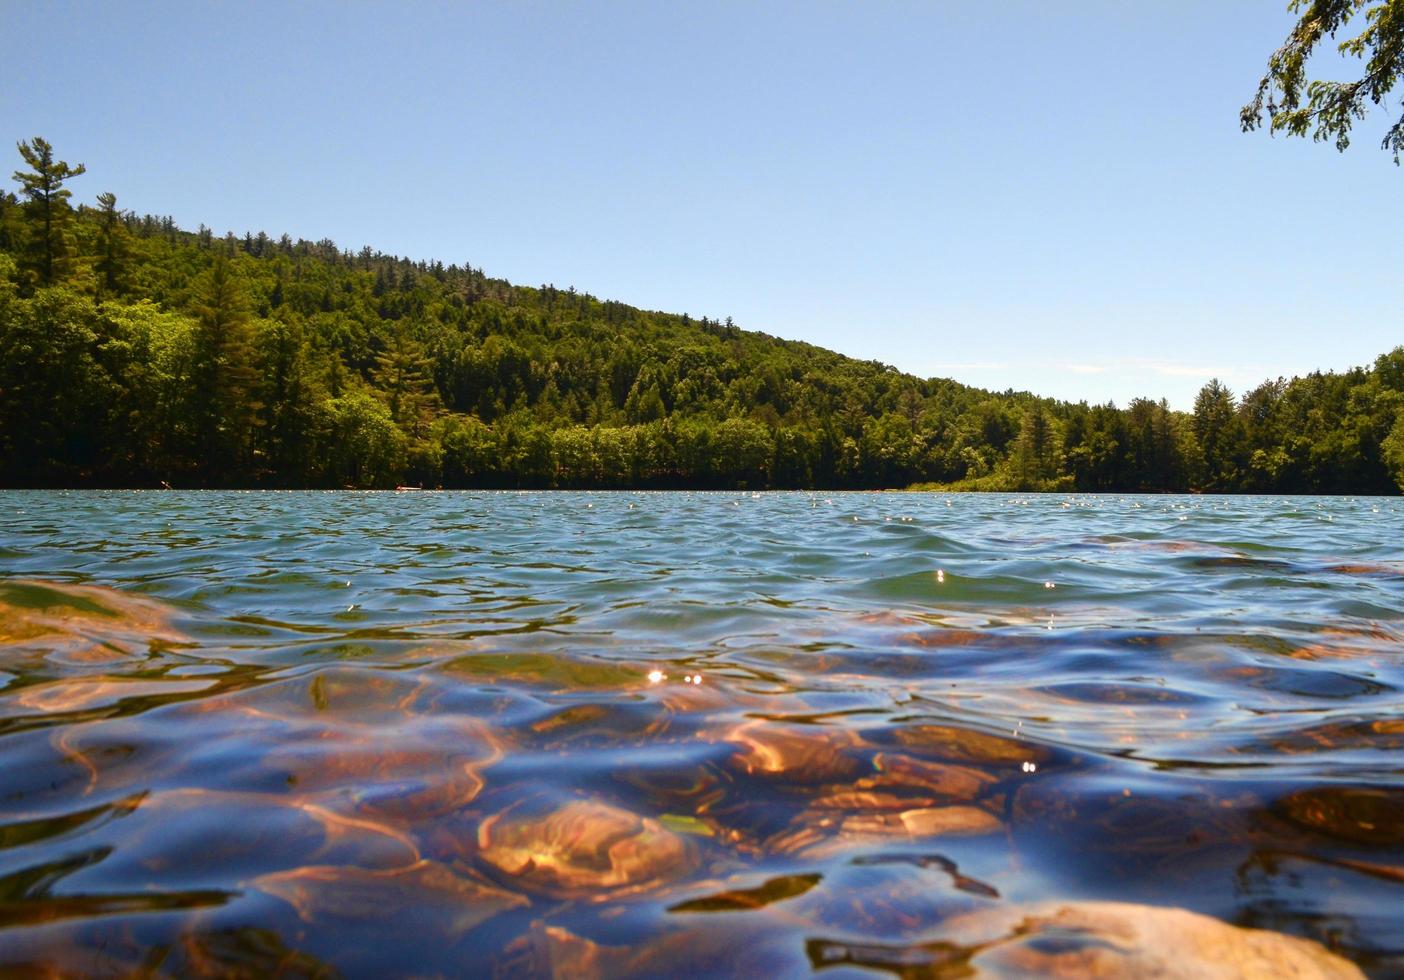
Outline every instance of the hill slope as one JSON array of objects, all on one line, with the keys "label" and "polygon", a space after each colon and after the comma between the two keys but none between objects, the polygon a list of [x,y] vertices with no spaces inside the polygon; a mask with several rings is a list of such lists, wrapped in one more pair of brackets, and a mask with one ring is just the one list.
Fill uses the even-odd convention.
[{"label": "hill slope", "polygon": [[715,321],[648,311],[551,286],[517,287],[476,269],[340,249],[331,242],[179,230],[170,219],[124,214],[108,194],[95,207],[71,207],[61,185],[75,176],[49,158],[18,195],[0,193],[0,483],[10,485],[378,486],[585,487],[892,487],[924,482],[990,489],[1179,490],[1393,492],[1392,472],[1404,476],[1404,347],[1380,358],[1373,368],[1266,383],[1238,400],[1215,383],[1205,387],[1192,415],[1141,399],[1124,409],[1057,402],[1022,393],[995,394],[939,379],[920,379],[884,366]]}]

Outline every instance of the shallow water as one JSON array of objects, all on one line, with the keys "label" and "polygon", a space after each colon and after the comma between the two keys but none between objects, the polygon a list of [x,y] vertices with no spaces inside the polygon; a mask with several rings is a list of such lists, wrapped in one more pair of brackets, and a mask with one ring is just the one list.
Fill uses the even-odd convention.
[{"label": "shallow water", "polygon": [[849,494],[0,492],[0,968],[139,975],[645,975],[732,972],[931,975],[1075,968],[1107,944],[1092,927],[1062,925],[1032,939],[997,918],[1051,903],[1113,902],[1186,909],[1235,925],[1308,938],[1375,975],[1404,973],[1404,508],[1400,499]]}]

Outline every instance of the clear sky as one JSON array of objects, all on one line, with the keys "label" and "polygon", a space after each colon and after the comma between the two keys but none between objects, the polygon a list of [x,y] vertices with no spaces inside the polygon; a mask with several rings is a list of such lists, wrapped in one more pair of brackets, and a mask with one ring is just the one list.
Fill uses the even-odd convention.
[{"label": "clear sky", "polygon": [[1199,386],[1216,374],[1238,393],[1272,376],[1363,364],[1404,341],[1404,277],[1400,268],[1404,174],[1378,146],[1388,114],[1371,115],[1344,156],[1328,145],[1240,134],[1236,115],[1292,21],[1283,0],[912,2],[539,2],[59,3],[7,0],[0,12],[7,56],[0,64],[0,138],[47,137],[61,157],[90,169],[70,185],[81,201],[110,189],[129,210],[173,215],[182,226],[283,234],[474,266],[523,284],[555,283],[649,308],[703,315],[967,383],[1093,401],[1149,395],[1188,409]]}]

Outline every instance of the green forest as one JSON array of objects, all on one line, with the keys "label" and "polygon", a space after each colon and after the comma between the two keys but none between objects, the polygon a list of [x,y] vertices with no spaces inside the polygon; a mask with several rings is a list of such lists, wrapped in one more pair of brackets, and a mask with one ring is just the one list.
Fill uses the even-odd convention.
[{"label": "green forest", "polygon": [[957,490],[1015,490],[1395,493],[1404,483],[1404,346],[1383,354],[1369,367],[1268,381],[1239,396],[1215,380],[1201,389],[1192,412],[1172,411],[1163,400],[1137,399],[1124,407],[1055,401],[1019,391],[994,393],[746,330],[725,319],[646,311],[569,288],[516,286],[473,268],[342,249],[331,241],[179,229],[172,219],[124,211],[110,192],[77,203],[72,188],[86,168],[59,160],[47,141],[22,141],[14,191],[0,190],[0,486],[146,487],[760,488],[941,488]]}]

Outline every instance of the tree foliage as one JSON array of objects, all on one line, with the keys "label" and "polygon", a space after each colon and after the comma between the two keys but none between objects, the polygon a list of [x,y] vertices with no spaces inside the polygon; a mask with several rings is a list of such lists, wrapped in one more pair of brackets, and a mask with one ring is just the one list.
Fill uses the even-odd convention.
[{"label": "tree foliage", "polygon": [[69,273],[73,250],[69,229],[71,191],[63,186],[70,178],[84,174],[87,168],[81,163],[75,167],[54,158],[52,146],[42,138],[36,137],[30,141],[18,143],[18,148],[24,162],[31,170],[16,170],[12,176],[21,186],[21,192],[26,201],[24,210],[25,226],[21,234],[24,245],[22,266],[37,286],[49,286]]},{"label": "tree foliage", "polygon": [[741,329],[727,319],[650,312],[567,288],[514,286],[467,264],[447,266],[282,236],[183,231],[169,218],[122,212],[108,193],[89,208],[53,192],[51,219],[64,229],[64,255],[47,284],[36,273],[32,208],[0,194],[0,485],[391,486],[618,488],[901,487],[918,484],[989,490],[1391,492],[1404,473],[1404,348],[1382,356],[1369,368],[1266,382],[1239,398],[1215,380],[1204,387],[1192,413],[1172,411],[1165,402],[1136,398],[1126,407],[1060,402],[1021,392],[993,393]]},{"label": "tree foliage", "polygon": [[1392,476],[1402,490],[1404,487],[1404,412],[1399,417],[1395,422],[1388,436],[1382,445],[1385,460]]},{"label": "tree foliage", "polygon": [[[1366,115],[1370,106],[1383,104],[1404,71],[1404,0],[1293,0],[1288,9],[1301,16],[1282,46],[1272,53],[1254,98],[1240,110],[1240,121],[1245,132],[1259,128],[1266,112],[1270,132],[1310,137],[1315,141],[1332,141],[1342,152],[1349,144],[1353,123]],[[1307,78],[1307,65],[1321,43],[1363,20],[1361,31],[1337,43],[1340,54],[1363,61],[1363,75],[1349,82]],[[1404,113],[1386,131],[1381,146],[1392,153],[1397,166],[1404,147]]]},{"label": "tree foliage", "polygon": [[128,262],[128,238],[121,211],[116,208],[116,196],[108,191],[97,195],[100,211],[95,242],[96,246],[93,267],[98,279],[98,291],[100,295],[117,295],[124,289]]}]

